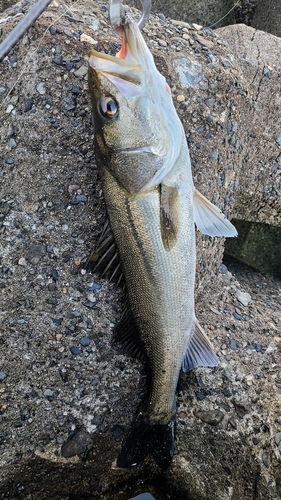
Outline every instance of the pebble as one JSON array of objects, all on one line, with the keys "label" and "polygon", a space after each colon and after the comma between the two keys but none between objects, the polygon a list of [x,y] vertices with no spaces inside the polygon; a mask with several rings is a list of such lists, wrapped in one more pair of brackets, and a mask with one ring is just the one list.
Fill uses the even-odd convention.
[{"label": "pebble", "polygon": [[230,348],[233,350],[237,350],[238,346],[236,341],[235,339],[231,339],[231,343]]},{"label": "pebble", "polygon": [[281,147],[281,136],[275,139],[278,145]]},{"label": "pebble", "polygon": [[237,429],[237,423],[233,415],[231,418],[230,416],[229,422],[231,426],[235,429]]},{"label": "pebble", "polygon": [[83,347],[87,347],[90,343],[90,341],[89,337],[84,336],[84,337],[81,338],[79,342],[80,342],[80,343]]},{"label": "pebble", "polygon": [[181,95],[178,95],[176,99],[177,99],[177,102],[184,102],[185,100],[185,96],[183,94],[179,94]]},{"label": "pebble", "polygon": [[76,197],[76,200],[79,202],[86,202],[88,201],[88,197],[87,196],[82,194],[78,194]]},{"label": "pebble", "polygon": [[22,257],[18,260],[18,265],[24,266],[28,265],[27,264],[26,260]]},{"label": "pebble", "polygon": [[56,32],[56,28],[53,26],[52,25],[49,29],[49,31],[53,36]]},{"label": "pebble", "polygon": [[280,432],[276,434],[275,439],[275,443],[278,447],[281,442],[281,432]]},{"label": "pebble", "polygon": [[88,66],[84,65],[82,65],[79,69],[74,72],[74,75],[79,78],[82,79],[88,74]]},{"label": "pebble", "polygon": [[224,417],[224,413],[219,410],[213,410],[205,411],[201,410],[203,411],[198,411],[194,413],[195,416],[204,422],[214,426],[218,425],[222,420]]},{"label": "pebble", "polygon": [[238,290],[236,295],[237,299],[240,303],[246,307],[247,307],[251,300],[251,295],[249,293]]},{"label": "pebble", "polygon": [[52,397],[54,395],[54,391],[50,389],[46,389],[44,392],[44,396],[48,397]]},{"label": "pebble", "polygon": [[5,93],[6,89],[5,87],[1,87],[0,85],[0,94],[1,94]]},{"label": "pebble", "polygon": [[7,158],[5,161],[6,164],[10,165],[14,164],[14,159],[12,158]]},{"label": "pebble", "polygon": [[10,114],[14,108],[15,107],[11,104],[9,104],[6,109],[6,114]]},{"label": "pebble", "polygon": [[51,277],[52,277],[54,281],[57,281],[59,276],[57,271],[56,269],[52,269],[51,273]]},{"label": "pebble", "polygon": [[76,355],[81,354],[81,350],[77,347],[74,346],[70,347],[70,352],[74,355]]},{"label": "pebble", "polygon": [[26,104],[24,110],[25,113],[31,110],[33,106],[34,102],[34,100],[32,99],[28,99],[26,102]]},{"label": "pebble", "polygon": [[220,271],[222,274],[226,274],[227,272],[227,266],[226,266],[223,264],[221,264],[220,267]]},{"label": "pebble", "polygon": [[206,103],[207,107],[212,108],[213,108],[213,107],[215,103],[215,99],[213,98],[208,98],[206,99],[205,100],[205,105]]},{"label": "pebble", "polygon": [[233,314],[234,318],[240,321],[242,320],[242,316],[236,312],[231,313]]},{"label": "pebble", "polygon": [[84,453],[91,449],[93,445],[93,442],[89,434],[83,430],[80,430],[66,442],[62,446],[61,453],[64,458],[67,458]]},{"label": "pebble", "polygon": [[31,264],[35,265],[39,263],[41,259],[45,256],[47,249],[45,245],[41,244],[32,244],[28,249],[25,257],[27,261]]},{"label": "pebble", "polygon": [[1,382],[5,380],[7,376],[3,371],[0,371],[0,380]]},{"label": "pebble", "polygon": [[264,452],[262,455],[262,461],[266,468],[269,468],[270,466],[271,461],[270,460],[270,454],[268,452]]},{"label": "pebble", "polygon": [[12,138],[8,141],[8,145],[11,149],[15,149],[17,146],[17,145],[16,141]]},{"label": "pebble", "polygon": [[121,425],[117,423],[113,425],[112,429],[112,433],[115,439],[118,440],[123,436],[124,432],[124,427]]},{"label": "pebble", "polygon": [[46,92],[45,83],[43,82],[41,82],[36,85],[36,90],[40,95],[44,95]]},{"label": "pebble", "polygon": [[93,283],[93,284],[89,286],[89,290],[91,291],[100,290],[101,288],[101,284],[99,283]]}]

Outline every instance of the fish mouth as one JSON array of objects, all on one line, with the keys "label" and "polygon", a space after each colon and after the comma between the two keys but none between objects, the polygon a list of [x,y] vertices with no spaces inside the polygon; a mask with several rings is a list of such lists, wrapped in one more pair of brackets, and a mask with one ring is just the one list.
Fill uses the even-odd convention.
[{"label": "fish mouth", "polygon": [[[93,50],[89,51],[88,58],[89,66],[98,74],[102,74],[112,82],[127,98],[140,93],[139,89],[142,85],[142,75],[148,65],[149,58],[150,53],[144,41],[137,25],[128,14],[124,23],[121,48],[118,53],[114,56]],[[134,90],[132,84],[136,87]]]}]

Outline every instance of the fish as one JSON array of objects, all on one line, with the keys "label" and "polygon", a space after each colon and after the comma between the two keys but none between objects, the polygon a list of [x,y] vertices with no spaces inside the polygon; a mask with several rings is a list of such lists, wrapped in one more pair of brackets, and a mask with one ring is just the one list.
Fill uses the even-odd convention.
[{"label": "fish", "polygon": [[124,278],[126,290],[126,305],[121,319],[114,332],[114,341],[122,345],[126,352],[146,361],[148,388],[147,397],[141,406],[117,458],[117,466],[126,468],[138,465],[150,454],[162,469],[170,465],[174,452],[176,413],[175,394],[181,368],[185,371],[201,366],[216,367],[219,360],[210,341],[196,319],[194,309],[194,290],[196,259],[195,226],[205,235],[231,237],[237,236],[236,229],[220,210],[207,199],[194,187],[189,152],[184,129],[174,106],[170,89],[163,75],[158,71],[151,53],[136,23],[128,14],[124,22],[121,50],[115,56],[93,50],[88,55],[89,76],[88,80],[93,113],[95,152],[109,224],[105,228],[97,249],[89,259],[88,267],[100,268],[105,274],[110,272]]}]

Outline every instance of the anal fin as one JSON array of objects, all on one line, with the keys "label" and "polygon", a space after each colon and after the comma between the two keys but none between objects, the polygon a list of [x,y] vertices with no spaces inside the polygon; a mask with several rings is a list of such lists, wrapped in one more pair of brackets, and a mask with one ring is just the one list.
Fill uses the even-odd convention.
[{"label": "anal fin", "polygon": [[112,342],[113,346],[119,343],[125,354],[139,359],[144,362],[145,362],[147,358],[144,344],[141,338],[140,332],[136,322],[128,305],[124,311],[119,322],[115,328],[113,335]]},{"label": "anal fin", "polygon": [[231,223],[224,215],[220,209],[214,205],[198,191],[199,190],[194,189],[193,203],[194,211],[194,220],[196,225],[198,229],[201,233],[206,234],[212,237],[218,236],[231,237],[236,237],[238,233],[237,232],[235,227]]},{"label": "anal fin", "polygon": [[182,363],[182,370],[186,372],[196,367],[201,366],[215,367],[219,364],[219,360],[210,341],[202,328],[196,320],[195,327],[195,331],[191,340],[190,344],[184,357]]}]

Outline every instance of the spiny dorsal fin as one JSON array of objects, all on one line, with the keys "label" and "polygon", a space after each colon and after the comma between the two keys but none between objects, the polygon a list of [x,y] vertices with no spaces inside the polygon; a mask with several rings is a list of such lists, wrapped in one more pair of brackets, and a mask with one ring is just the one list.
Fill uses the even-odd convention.
[{"label": "spiny dorsal fin", "polygon": [[202,328],[196,320],[195,327],[195,331],[191,340],[190,344],[182,362],[182,370],[185,372],[190,370],[198,366],[206,366],[213,367],[219,365],[219,360],[215,353],[214,349],[210,341]]},{"label": "spiny dorsal fin", "polygon": [[106,220],[105,224],[96,249],[90,256],[86,264],[86,269],[99,274],[103,277],[107,277],[111,281],[116,282],[118,286],[122,280],[123,276],[122,272],[121,265],[114,238],[110,228],[108,220]]},{"label": "spiny dorsal fin", "polygon": [[139,359],[144,362],[145,362],[147,358],[144,344],[141,337],[138,327],[134,318],[128,305],[127,305],[122,315],[120,320],[115,329],[113,334],[112,343],[113,345],[120,344],[125,354]]},{"label": "spiny dorsal fin", "polygon": [[194,189],[193,203],[194,209],[194,220],[197,227],[199,231],[212,237],[219,236],[230,237],[234,237],[238,234],[235,228],[231,223],[224,215],[219,208],[214,205],[198,191],[199,190]]},{"label": "spiny dorsal fin", "polygon": [[179,223],[178,191],[176,187],[170,187],[160,183],[160,220],[161,234],[164,247],[168,252],[172,249],[176,242],[178,233]]}]

